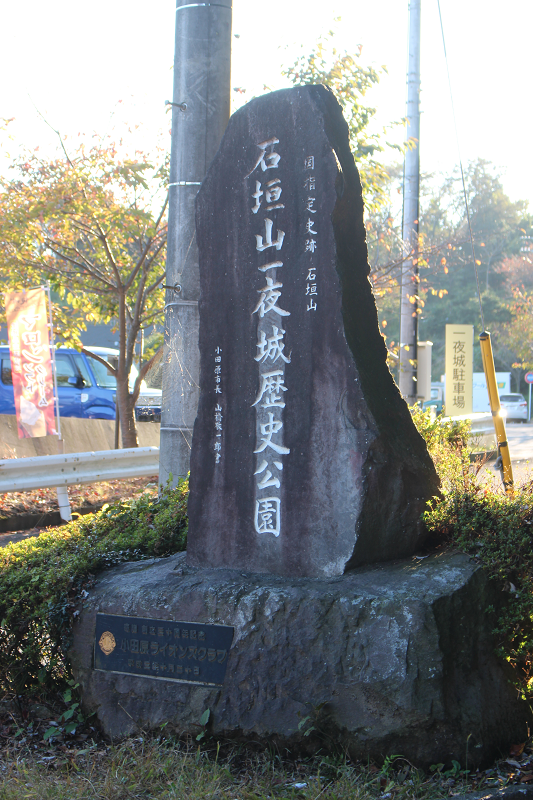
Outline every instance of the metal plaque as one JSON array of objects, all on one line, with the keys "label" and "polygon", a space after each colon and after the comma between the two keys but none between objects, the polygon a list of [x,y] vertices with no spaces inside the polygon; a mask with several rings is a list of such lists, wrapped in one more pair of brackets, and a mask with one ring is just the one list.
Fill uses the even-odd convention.
[{"label": "metal plaque", "polygon": [[160,679],[205,685],[218,686],[223,684],[229,651],[232,643],[234,627],[222,625],[152,619],[97,613],[93,664],[95,669]]}]

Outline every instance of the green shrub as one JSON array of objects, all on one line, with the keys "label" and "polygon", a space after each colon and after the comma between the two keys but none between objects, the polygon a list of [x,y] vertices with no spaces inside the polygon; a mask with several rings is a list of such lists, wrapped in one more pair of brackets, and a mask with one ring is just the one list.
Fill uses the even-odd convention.
[{"label": "green shrub", "polygon": [[97,513],[81,517],[62,527],[48,530],[39,536],[0,549],[0,689],[21,694],[29,693],[40,687],[57,687],[70,678],[66,655],[70,643],[73,614],[85,590],[92,585],[97,572],[123,562],[166,556],[185,549],[187,532],[186,506],[188,482],[182,480],[175,489],[163,488],[159,498],[142,495],[138,498],[105,506]]},{"label": "green shrub", "polygon": [[533,687],[532,667],[533,659],[533,483],[529,481],[517,487],[512,495],[506,495],[501,485],[494,489],[493,482],[480,474],[479,463],[471,463],[467,445],[469,428],[462,423],[432,422],[427,413],[415,410],[413,416],[419,430],[425,438],[441,478],[442,494],[431,501],[424,517],[427,527],[437,540],[444,538],[451,544],[474,556],[501,590],[502,601],[496,615],[495,633],[498,653],[514,667],[517,685],[525,696],[531,695]]},{"label": "green shrub", "polygon": [[471,469],[470,456],[468,450],[468,443],[470,431],[470,422],[452,420],[441,416],[433,417],[429,410],[425,411],[415,406],[410,409],[416,426],[424,438],[440,478],[443,491],[448,491],[455,488],[464,488],[470,481]]},{"label": "green shrub", "polygon": [[[187,532],[186,508],[188,484],[185,480],[175,489],[165,488],[157,500],[146,496],[105,507],[97,514],[81,517],[69,524],[0,550],[0,689],[26,695],[40,688],[57,688],[71,679],[66,654],[70,645],[73,614],[84,593],[93,583],[97,572],[123,562],[170,555],[185,549]],[[503,592],[503,606],[498,610],[496,632],[499,652],[515,667],[518,685],[526,695],[533,686],[531,667],[533,660],[533,482],[526,483],[509,496],[480,479],[478,467],[471,463],[467,447],[469,423],[432,420],[429,413],[414,409],[413,416],[433,458],[442,483],[442,494],[431,501],[424,516],[429,531],[440,539],[445,535],[450,543],[475,556]]]},{"label": "green shrub", "polygon": [[452,542],[462,550],[475,556],[485,569],[488,575],[502,590],[502,603],[498,611],[495,631],[499,653],[514,667],[517,684],[527,696],[533,686],[531,668],[533,660],[533,487],[531,481],[517,488],[513,495],[505,495],[502,489],[496,491],[480,481],[472,480],[468,491],[453,490],[445,493],[441,500],[433,502],[425,515],[425,522],[432,533],[446,533]]}]

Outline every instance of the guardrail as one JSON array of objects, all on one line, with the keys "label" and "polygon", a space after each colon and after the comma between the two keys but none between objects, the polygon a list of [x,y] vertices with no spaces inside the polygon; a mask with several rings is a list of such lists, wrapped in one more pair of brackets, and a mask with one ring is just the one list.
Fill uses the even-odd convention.
[{"label": "guardrail", "polygon": [[442,417],[443,421],[447,420],[460,421],[470,421],[470,444],[472,453],[490,453],[497,450],[496,438],[494,424],[491,412],[474,412],[470,414],[448,417]]},{"label": "guardrail", "polygon": [[77,484],[154,475],[159,473],[159,447],[142,447],[136,448],[21,458],[0,460],[0,492],[25,491],[42,488],[63,487]]}]

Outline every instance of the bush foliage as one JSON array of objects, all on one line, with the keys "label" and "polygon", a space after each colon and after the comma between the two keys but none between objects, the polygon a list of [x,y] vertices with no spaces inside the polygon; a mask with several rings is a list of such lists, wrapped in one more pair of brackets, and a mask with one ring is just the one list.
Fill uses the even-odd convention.
[{"label": "bush foliage", "polygon": [[[146,496],[103,507],[101,511],[0,550],[0,689],[24,695],[45,688],[59,688],[70,680],[67,654],[70,643],[73,616],[85,592],[93,583],[97,572],[123,562],[166,556],[185,549],[187,532],[186,504],[189,484],[182,481],[176,489],[165,488],[157,500]],[[429,413],[414,409],[412,417],[425,439],[441,479],[441,495],[431,501],[425,514],[425,523],[434,537],[473,555],[502,590],[502,603],[496,614],[497,648],[515,669],[517,683],[526,696],[533,688],[532,666],[533,658],[533,480],[526,482],[509,496],[481,476],[478,464],[472,462],[467,448],[469,424],[431,419]]]},{"label": "bush foliage", "polygon": [[441,479],[442,495],[431,502],[424,518],[430,533],[474,556],[501,590],[501,604],[497,610],[495,631],[498,653],[514,667],[517,684],[524,696],[531,696],[533,688],[532,664],[533,660],[533,482],[531,478],[516,488],[512,494],[506,495],[502,486],[482,475],[479,462],[471,462],[467,446],[468,424],[436,419],[432,422],[428,413],[416,410],[413,414],[417,426],[427,442]]},{"label": "bush foliage", "polygon": [[470,430],[470,423],[440,416],[434,417],[430,411],[424,411],[415,406],[411,410],[415,425],[425,440],[430,454],[434,462],[441,481],[443,492],[448,492],[453,489],[464,488],[468,484],[471,471],[471,466],[468,445]]},{"label": "bush foliage", "polygon": [[62,527],[48,530],[40,535],[0,549],[0,689],[24,695],[40,688],[59,686],[70,678],[66,654],[70,643],[73,615],[85,592],[92,584],[97,572],[123,562],[166,556],[185,549],[187,530],[186,506],[188,482],[183,480],[176,489],[163,488],[159,498],[142,495],[135,499],[104,506],[99,512],[79,518]]},{"label": "bush foliage", "polygon": [[530,481],[515,492],[514,496],[508,496],[473,482],[468,492],[450,492],[425,514],[426,522],[430,530],[447,533],[460,549],[475,556],[502,590],[502,604],[498,611],[496,630],[499,652],[515,667],[517,683],[528,695],[532,687],[531,668],[533,652],[533,485]]}]

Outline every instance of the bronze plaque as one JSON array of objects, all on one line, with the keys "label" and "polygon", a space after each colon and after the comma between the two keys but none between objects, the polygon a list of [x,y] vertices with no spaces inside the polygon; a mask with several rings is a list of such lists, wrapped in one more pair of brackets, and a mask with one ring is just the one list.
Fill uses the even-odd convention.
[{"label": "bronze plaque", "polygon": [[123,673],[145,677],[205,685],[218,686],[223,684],[229,652],[234,634],[233,627],[223,625],[164,620],[104,614],[98,613],[96,617],[94,660],[94,669]]}]

